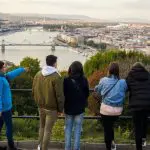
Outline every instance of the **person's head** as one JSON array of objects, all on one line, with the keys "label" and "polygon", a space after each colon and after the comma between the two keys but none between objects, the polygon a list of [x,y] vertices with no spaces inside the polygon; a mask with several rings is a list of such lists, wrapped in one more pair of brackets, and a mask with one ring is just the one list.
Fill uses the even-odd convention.
[{"label": "person's head", "polygon": [[0,61],[0,71],[5,73],[6,71],[6,67],[4,62],[2,61]]},{"label": "person's head", "polygon": [[118,63],[114,62],[113,62],[111,63],[110,64],[108,70],[108,76],[114,75],[115,77],[120,78],[119,73],[119,67]]},{"label": "person's head", "polygon": [[81,63],[82,62],[76,61],[74,61],[70,66],[68,71],[68,75],[71,76],[83,76],[84,74],[83,67]]},{"label": "person's head", "polygon": [[51,66],[57,68],[57,57],[53,55],[48,55],[46,58],[46,62],[47,66]]}]

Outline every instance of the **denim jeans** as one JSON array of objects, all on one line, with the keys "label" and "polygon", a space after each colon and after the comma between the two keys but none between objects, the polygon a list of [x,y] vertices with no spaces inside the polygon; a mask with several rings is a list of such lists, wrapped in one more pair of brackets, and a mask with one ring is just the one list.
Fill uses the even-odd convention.
[{"label": "denim jeans", "polygon": [[73,116],[75,115],[67,115],[66,113],[65,118],[65,150],[71,150],[71,141],[73,128],[74,126],[74,148],[72,149],[76,150],[80,150],[80,141],[81,131],[83,119],[83,114],[77,115]]},{"label": "denim jeans", "polygon": [[8,140],[8,144],[10,148],[13,148],[14,147],[13,134],[12,127],[13,129],[12,120],[12,112],[11,110],[4,112],[2,112],[2,116],[0,118],[0,134],[2,129],[4,122],[6,126],[6,135]]}]

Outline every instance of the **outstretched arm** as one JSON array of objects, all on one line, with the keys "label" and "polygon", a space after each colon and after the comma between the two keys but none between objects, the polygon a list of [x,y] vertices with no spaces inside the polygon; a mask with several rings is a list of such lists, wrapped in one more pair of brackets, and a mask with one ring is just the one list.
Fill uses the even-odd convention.
[{"label": "outstretched arm", "polygon": [[27,71],[29,69],[23,68],[22,67],[17,69],[16,69],[7,73],[6,72],[6,76],[7,76],[9,80],[12,80],[16,77],[22,74],[22,73]]}]

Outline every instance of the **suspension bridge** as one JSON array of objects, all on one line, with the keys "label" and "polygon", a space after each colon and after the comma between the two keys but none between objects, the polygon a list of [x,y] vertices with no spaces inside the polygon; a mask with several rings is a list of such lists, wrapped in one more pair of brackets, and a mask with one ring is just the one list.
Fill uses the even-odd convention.
[{"label": "suspension bridge", "polygon": [[55,46],[62,46],[67,47],[68,45],[57,40],[58,39],[54,39],[51,41],[44,41],[41,43],[31,43],[31,42],[27,40],[23,40],[22,42],[18,43],[14,43],[9,41],[3,40],[2,41],[0,45],[2,53],[3,51],[4,53],[6,48],[4,47],[11,46],[41,46],[52,47],[50,48],[55,49]]}]

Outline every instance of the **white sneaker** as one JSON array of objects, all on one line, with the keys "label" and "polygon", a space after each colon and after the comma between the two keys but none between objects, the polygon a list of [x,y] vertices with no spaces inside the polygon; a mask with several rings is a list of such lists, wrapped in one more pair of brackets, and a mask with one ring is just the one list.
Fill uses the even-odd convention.
[{"label": "white sneaker", "polygon": [[116,144],[114,143],[112,143],[111,148],[111,150],[116,150]]},{"label": "white sneaker", "polygon": [[37,150],[41,150],[41,148],[39,144]]},{"label": "white sneaker", "polygon": [[146,147],[147,143],[146,144],[146,139],[144,139],[146,138],[142,139],[142,146],[145,147]]}]

